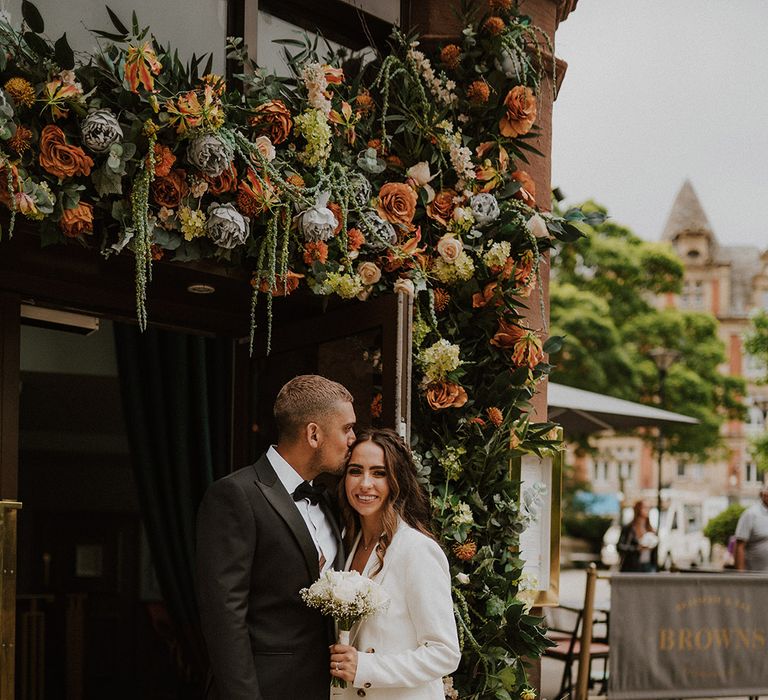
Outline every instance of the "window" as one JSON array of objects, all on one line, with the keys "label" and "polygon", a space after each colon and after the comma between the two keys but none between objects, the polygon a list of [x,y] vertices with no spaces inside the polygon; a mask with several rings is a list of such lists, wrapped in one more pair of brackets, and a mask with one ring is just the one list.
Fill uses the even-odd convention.
[{"label": "window", "polygon": [[607,481],[608,477],[608,462],[604,460],[599,460],[594,462],[594,482],[603,482]]},{"label": "window", "polygon": [[744,472],[745,482],[750,483],[759,483],[763,481],[763,473],[752,460],[746,462],[744,466]]},{"label": "window", "polygon": [[686,469],[687,465],[684,460],[677,460],[677,474],[678,478],[685,478],[686,474]]}]

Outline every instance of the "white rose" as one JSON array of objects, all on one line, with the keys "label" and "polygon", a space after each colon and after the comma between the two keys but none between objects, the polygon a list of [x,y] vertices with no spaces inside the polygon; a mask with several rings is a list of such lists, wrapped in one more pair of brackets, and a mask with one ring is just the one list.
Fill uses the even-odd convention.
[{"label": "white rose", "polygon": [[539,214],[535,214],[527,221],[526,226],[533,235],[539,238],[549,236],[545,220]]},{"label": "white rose", "polygon": [[406,171],[406,175],[414,181],[419,187],[423,187],[434,178],[430,173],[429,163],[425,161],[421,161],[413,166]]},{"label": "white rose", "polygon": [[488,224],[495,220],[500,215],[500,209],[496,198],[491,193],[479,193],[471,197],[470,204],[476,223],[481,226]]},{"label": "white rose", "polygon": [[275,148],[268,136],[260,136],[255,139],[254,144],[256,148],[267,161],[270,162],[275,158],[276,153]]},{"label": "white rose", "polygon": [[306,241],[327,241],[332,237],[334,231],[339,224],[333,212],[326,206],[330,197],[330,192],[323,192],[318,197],[314,206],[299,214],[297,218]]},{"label": "white rose", "polygon": [[455,577],[459,584],[466,585],[470,583],[470,576],[462,572],[459,573],[457,573]]},{"label": "white rose", "polygon": [[394,286],[394,291],[397,293],[402,293],[410,297],[414,297],[415,289],[414,284],[412,280],[405,278],[400,278],[395,281]]},{"label": "white rose", "polygon": [[442,259],[448,263],[454,263],[459,257],[463,249],[463,245],[460,240],[446,233],[437,243],[437,250]]},{"label": "white rose", "polygon": [[364,285],[369,286],[375,284],[381,279],[381,270],[375,263],[368,261],[359,264],[357,270],[358,274]]}]

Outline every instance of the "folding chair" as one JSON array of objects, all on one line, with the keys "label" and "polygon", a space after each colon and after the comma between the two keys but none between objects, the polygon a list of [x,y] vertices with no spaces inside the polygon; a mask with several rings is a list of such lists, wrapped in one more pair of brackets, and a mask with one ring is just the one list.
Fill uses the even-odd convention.
[{"label": "folding chair", "polygon": [[[567,606],[560,606],[556,608],[548,608],[545,613],[548,628],[547,638],[555,644],[544,651],[545,656],[563,662],[563,674],[556,700],[572,697],[575,690],[573,679],[573,664],[578,663],[582,648],[582,632],[583,610]],[[594,659],[603,659],[603,671],[601,679],[601,692],[605,692],[607,685],[607,661],[609,653],[607,638],[608,614],[599,610],[593,617],[593,623],[602,626],[605,631],[591,641],[589,645],[588,667],[591,677],[591,664]]]}]

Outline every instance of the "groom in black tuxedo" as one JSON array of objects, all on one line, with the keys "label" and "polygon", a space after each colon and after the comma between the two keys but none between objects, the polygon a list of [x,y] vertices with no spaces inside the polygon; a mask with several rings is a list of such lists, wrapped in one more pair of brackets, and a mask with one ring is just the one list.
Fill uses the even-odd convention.
[{"label": "groom in black tuxedo", "polygon": [[354,437],[355,415],[350,394],[342,385],[316,375],[302,375],[288,382],[279,392],[274,408],[279,440],[257,462],[213,483],[206,493],[197,518],[197,581],[200,612],[212,673],[206,696],[210,700],[326,700],[329,696],[329,645],[335,640],[328,620],[302,602],[298,590],[312,584],[327,567],[343,568],[344,558],[338,525],[329,508],[330,498],[309,482],[322,473],[341,473]]}]

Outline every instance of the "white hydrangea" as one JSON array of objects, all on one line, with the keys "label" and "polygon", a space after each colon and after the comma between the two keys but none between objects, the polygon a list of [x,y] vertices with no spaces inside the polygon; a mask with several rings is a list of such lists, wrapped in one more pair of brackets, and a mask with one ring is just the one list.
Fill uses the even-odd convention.
[{"label": "white hydrangea", "polygon": [[491,268],[504,266],[511,253],[511,244],[507,241],[501,241],[493,244],[487,252],[483,255],[483,260],[486,265]]}]

